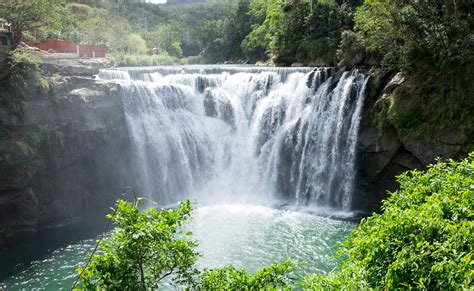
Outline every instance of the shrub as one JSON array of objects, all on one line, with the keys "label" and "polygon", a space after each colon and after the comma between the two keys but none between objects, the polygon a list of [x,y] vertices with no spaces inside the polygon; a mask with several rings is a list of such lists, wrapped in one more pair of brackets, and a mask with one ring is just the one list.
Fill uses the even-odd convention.
[{"label": "shrub", "polygon": [[201,280],[199,283],[199,289],[204,290],[270,290],[286,288],[291,288],[294,284],[294,280],[291,276],[297,264],[288,259],[282,263],[278,263],[274,262],[272,265],[261,268],[255,274],[251,274],[243,269],[237,269],[231,265],[223,268],[206,270],[201,274]]},{"label": "shrub", "polygon": [[340,64],[347,65],[351,66],[356,65],[362,61],[365,55],[364,49],[362,45],[357,37],[356,33],[350,30],[344,30],[341,34],[341,41],[338,48],[337,52],[337,56],[340,61]]},{"label": "shrub", "polygon": [[151,208],[143,212],[139,210],[137,203],[129,203],[119,199],[116,213],[107,216],[112,220],[116,227],[113,233],[104,241],[99,244],[103,254],[94,255],[88,268],[84,270],[78,269],[82,286],[88,289],[95,287],[102,289],[131,290],[145,290],[150,288],[157,289],[164,277],[173,276],[173,283],[188,285],[193,283],[192,278],[196,271],[193,267],[198,255],[194,249],[198,244],[184,237],[192,233],[183,234],[181,226],[189,219],[192,207],[189,200],[180,204],[176,209],[164,209],[158,210]]},{"label": "shrub", "polygon": [[362,288],[387,289],[412,288],[442,290],[459,290],[473,287],[473,280],[474,212],[474,152],[467,159],[457,162],[452,160],[434,165],[427,172],[413,171],[398,176],[401,187],[382,204],[384,212],[363,220],[359,227],[353,231],[343,245],[339,255],[348,257],[341,265],[339,271],[330,274],[326,277],[315,275],[306,278],[302,285],[303,288],[329,289],[358,289]]}]

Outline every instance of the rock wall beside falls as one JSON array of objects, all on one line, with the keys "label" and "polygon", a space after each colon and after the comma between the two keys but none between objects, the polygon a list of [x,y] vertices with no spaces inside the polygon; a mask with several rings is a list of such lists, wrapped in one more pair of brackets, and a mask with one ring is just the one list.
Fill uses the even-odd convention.
[{"label": "rock wall beside falls", "polygon": [[[111,206],[126,183],[128,159],[124,154],[129,146],[127,129],[124,119],[122,102],[117,87],[96,81],[90,73],[98,72],[97,68],[54,64],[54,72],[63,73],[56,91],[47,95],[36,94],[23,101],[26,113],[22,120],[4,105],[0,105],[0,245],[11,243],[34,233],[41,228],[63,223],[72,218],[106,209]],[[75,74],[78,69],[83,77],[63,75]]]},{"label": "rock wall beside falls", "polygon": [[[386,102],[390,104],[398,102],[410,105],[417,104],[414,99],[424,97],[414,94],[408,95],[404,94],[394,95],[396,89],[402,89],[409,88],[407,84],[409,82],[402,73],[392,73],[372,80],[366,101],[361,127],[357,152],[357,171],[355,181],[353,208],[371,211],[380,211],[381,200],[387,197],[388,191],[392,192],[398,189],[399,185],[395,177],[408,170],[424,170],[429,165],[435,163],[437,158],[446,159],[460,159],[466,157],[474,139],[473,130],[467,131],[460,128],[448,128],[434,132],[425,133],[425,137],[404,134],[394,126],[389,124],[382,129],[377,127],[377,112],[380,108],[380,103]],[[383,118],[387,118],[385,112]]]}]

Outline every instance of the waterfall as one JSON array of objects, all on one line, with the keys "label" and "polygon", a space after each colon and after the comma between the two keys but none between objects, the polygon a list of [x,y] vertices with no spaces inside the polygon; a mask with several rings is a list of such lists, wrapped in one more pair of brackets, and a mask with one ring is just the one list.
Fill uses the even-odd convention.
[{"label": "waterfall", "polygon": [[171,203],[187,197],[195,197],[200,201],[267,201],[284,200],[300,205],[350,210],[351,206],[356,144],[368,77],[357,70],[343,71],[327,68],[268,68],[237,66],[175,66],[171,67],[125,68],[114,70],[102,70],[97,78],[120,83],[127,124],[133,148],[133,175],[142,192],[162,203]]}]

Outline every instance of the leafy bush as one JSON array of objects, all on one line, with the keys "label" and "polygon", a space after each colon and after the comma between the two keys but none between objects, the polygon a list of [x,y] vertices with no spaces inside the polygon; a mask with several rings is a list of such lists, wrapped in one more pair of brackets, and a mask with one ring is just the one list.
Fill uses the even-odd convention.
[{"label": "leafy bush", "polygon": [[294,280],[291,276],[297,265],[293,261],[287,260],[284,262],[279,264],[274,262],[272,265],[261,268],[255,274],[251,274],[243,269],[237,269],[232,266],[216,269],[205,270],[201,275],[199,286],[201,290],[261,290],[291,288],[294,284]]},{"label": "leafy bush", "polygon": [[365,55],[365,51],[356,34],[351,30],[346,30],[341,32],[341,41],[338,48],[337,52],[337,56],[340,61],[340,64],[352,66],[360,63]]},{"label": "leafy bush", "polygon": [[320,289],[364,289],[368,288],[381,289],[415,288],[441,290],[461,290],[473,287],[474,273],[473,269],[474,223],[474,152],[466,159],[459,162],[454,161],[440,162],[430,168],[427,172],[413,171],[401,175],[398,179],[401,185],[400,190],[392,194],[383,204],[383,214],[375,214],[361,223],[346,240],[339,254],[348,258],[341,264],[340,270],[327,276],[315,275],[306,278],[302,285],[303,288]]},{"label": "leafy bush", "polygon": [[181,226],[189,219],[192,207],[189,200],[180,204],[176,209],[164,209],[158,210],[151,208],[141,213],[136,202],[131,204],[120,199],[115,215],[111,214],[107,217],[112,220],[116,227],[112,235],[99,245],[103,253],[94,256],[88,268],[84,270],[80,269],[82,286],[88,289],[95,287],[102,289],[131,290],[144,290],[150,288],[156,289],[164,278],[173,275],[173,283],[188,285],[193,283],[193,276],[196,272],[193,266],[198,256],[194,248],[198,243],[186,239],[185,236],[192,233],[184,234]]}]

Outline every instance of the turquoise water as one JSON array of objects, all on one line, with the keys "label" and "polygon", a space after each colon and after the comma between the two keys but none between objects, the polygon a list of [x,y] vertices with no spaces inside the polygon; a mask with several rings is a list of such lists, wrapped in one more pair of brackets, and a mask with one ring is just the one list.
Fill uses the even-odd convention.
[{"label": "turquoise water", "polygon": [[[286,210],[279,210],[260,206],[238,205],[220,205],[203,207],[196,209],[193,218],[188,227],[193,231],[193,238],[200,242],[198,249],[202,256],[197,264],[199,268],[210,267],[219,267],[230,264],[253,271],[276,260],[281,261],[289,258],[307,262],[305,269],[301,270],[301,274],[318,272],[325,273],[333,269],[337,262],[331,258],[335,253],[337,242],[342,241],[355,224],[350,222],[334,220],[306,213]],[[74,270],[83,264],[88,254],[92,249],[95,239],[81,239],[62,245],[46,249],[41,257],[32,261],[18,263],[12,266],[13,272],[0,269],[0,281],[7,290],[69,290],[75,278]],[[10,273],[5,278],[5,272]]]}]

